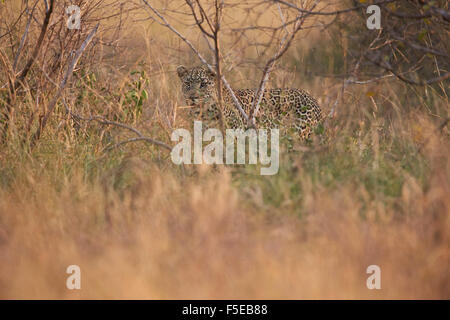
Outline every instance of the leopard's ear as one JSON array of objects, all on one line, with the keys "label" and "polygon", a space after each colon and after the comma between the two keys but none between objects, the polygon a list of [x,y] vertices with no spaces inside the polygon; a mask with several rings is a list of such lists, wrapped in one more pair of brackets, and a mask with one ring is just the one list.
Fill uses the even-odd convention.
[{"label": "leopard's ear", "polygon": [[182,78],[188,73],[188,69],[182,65],[178,66],[176,70],[177,70],[177,73],[180,78]]}]

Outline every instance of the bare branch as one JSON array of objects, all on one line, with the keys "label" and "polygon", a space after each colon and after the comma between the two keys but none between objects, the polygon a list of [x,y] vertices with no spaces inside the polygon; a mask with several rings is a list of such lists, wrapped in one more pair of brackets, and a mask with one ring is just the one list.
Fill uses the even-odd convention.
[{"label": "bare branch", "polygon": [[104,125],[109,125],[118,127],[126,129],[136,134],[139,137],[132,138],[118,143],[105,149],[105,150],[109,150],[120,146],[127,143],[137,141],[145,141],[150,143],[164,148],[170,151],[172,150],[172,147],[162,142],[143,135],[139,130],[135,128],[119,122],[108,120],[101,116],[97,116],[84,117],[73,112],[69,108],[64,99],[63,98],[63,103],[65,107],[67,113],[73,118],[77,120],[81,120],[89,122],[94,121]]},{"label": "bare branch", "polygon": [[86,48],[96,33],[99,26],[99,22],[87,37],[75,54],[74,57],[68,67],[64,77],[61,82],[59,86],[58,90],[54,97],[49,104],[47,113],[44,116],[36,132],[33,136],[31,142],[31,146],[33,147],[38,139],[40,138],[41,134],[45,127],[47,122],[55,107],[57,102],[62,94],[63,91],[69,79],[72,74],[74,69],[77,64],[79,59]]},{"label": "bare branch", "polygon": [[[38,0],[36,0],[36,1],[32,9],[28,19],[26,27],[21,39],[17,53],[14,60],[13,66],[13,70],[15,71],[17,66],[18,60],[20,56],[25,42],[29,31],[29,29],[33,15],[35,9],[38,2]],[[28,7],[27,10],[28,12]]]},{"label": "bare branch", "polygon": [[[198,57],[201,61],[210,71],[215,73],[214,69],[206,60],[190,41],[184,36],[167,21],[161,13],[157,10],[146,0],[142,0],[150,9],[150,10],[160,18],[162,22],[160,24],[166,27],[176,34],[179,38],[185,42]],[[228,82],[222,74],[221,79],[223,83],[229,92],[236,107],[243,117],[248,123],[249,118],[243,109],[241,104],[235,94]]]},{"label": "bare branch", "polygon": [[[248,123],[254,127],[255,125],[256,127],[255,118],[258,113],[261,101],[264,94],[266,84],[269,78],[269,76],[277,60],[280,59],[289,48],[298,31],[301,29],[306,17],[310,15],[309,13],[300,13],[295,26],[287,42],[285,38],[283,38],[280,44],[280,48],[272,58],[267,62],[263,71],[263,75],[259,86],[249,115],[250,123]],[[318,2],[316,1],[312,8],[313,9],[315,8]]]},{"label": "bare branch", "polygon": [[[315,11],[311,10],[307,10],[300,8],[294,4],[291,3],[283,0],[272,0],[273,2],[280,3],[291,8],[295,9],[301,13],[305,14],[326,16],[337,15],[346,13],[359,10],[363,8],[366,8],[373,4],[365,4],[357,5],[357,6],[345,9],[327,12]],[[383,1],[379,1],[375,3],[374,4],[378,5],[391,3],[395,2],[399,2],[401,0],[385,0]]]},{"label": "bare branch", "polygon": [[54,5],[55,0],[51,0],[49,9],[47,10],[41,30],[39,37],[34,50],[30,58],[26,64],[24,68],[16,80],[13,89],[16,90],[16,89],[20,83],[22,83],[33,64],[36,59],[38,55],[48,27],[51,15],[53,11]]},{"label": "bare branch", "polygon": [[394,69],[386,63],[382,63],[374,59],[369,58],[366,54],[366,58],[374,64],[388,71],[389,71],[399,79],[406,83],[413,85],[421,86],[428,85],[439,82],[444,81],[450,78],[450,72],[448,72],[443,75],[430,79],[426,80],[416,81],[406,77]]},{"label": "bare branch", "polygon": [[105,119],[101,117],[92,117],[92,121],[93,120],[105,125],[111,125],[127,129],[135,133],[139,137],[130,139],[119,143],[109,148],[108,149],[120,146],[121,145],[129,142],[138,141],[145,141],[150,143],[164,148],[170,151],[172,150],[172,147],[162,142],[145,136],[138,130],[137,129],[119,122],[112,121]]}]

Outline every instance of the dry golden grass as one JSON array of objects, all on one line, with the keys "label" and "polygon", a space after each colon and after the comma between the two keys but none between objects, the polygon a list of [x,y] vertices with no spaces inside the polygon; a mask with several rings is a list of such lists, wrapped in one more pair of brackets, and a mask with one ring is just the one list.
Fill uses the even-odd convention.
[{"label": "dry golden grass", "polygon": [[[67,181],[57,183],[58,187],[49,178],[30,169],[21,182],[1,194],[0,207],[2,214],[0,284],[3,298],[232,298],[370,298],[449,298],[449,197],[448,160],[437,160],[440,167],[433,175],[425,192],[412,176],[404,183],[398,203],[406,215],[398,218],[399,212],[374,201],[364,220],[359,213],[361,202],[358,197],[367,193],[363,188],[341,187],[331,192],[324,186],[313,187],[311,181],[304,181],[304,219],[275,210],[259,211],[250,206],[231,185],[230,173],[225,170],[213,174],[207,170],[194,178],[180,178],[159,169],[141,159],[130,158],[125,169],[134,174],[133,184],[120,195],[107,181],[84,182],[82,169],[78,168]],[[65,268],[71,264],[80,265],[82,272],[82,290],[73,292],[65,288]],[[365,267],[377,263],[382,269],[382,291],[369,291],[365,285]]]},{"label": "dry golden grass", "polygon": [[[300,152],[282,153],[279,175],[263,178],[254,167],[187,167],[182,169],[172,164],[166,152],[142,143],[129,144],[117,150],[101,152],[108,143],[125,139],[125,131],[92,124],[75,129],[60,106],[40,142],[32,152],[20,145],[14,134],[27,120],[34,101],[19,101],[11,138],[0,150],[0,298],[95,299],[99,298],[176,299],[246,298],[281,299],[323,299],[450,298],[450,149],[448,128],[436,129],[442,119],[448,117],[448,98],[438,88],[410,89],[393,79],[382,83],[347,88],[339,104],[336,117],[327,121],[325,134],[306,145],[299,143]],[[155,25],[149,27],[144,23],[124,31],[123,48],[118,52],[103,52],[102,63],[83,71],[98,78],[89,90],[86,84],[78,84],[65,93],[67,101],[83,114],[100,113],[122,119],[125,107],[113,99],[125,96],[136,77],[129,74],[132,70],[147,71],[149,96],[141,116],[125,120],[150,136],[168,142],[171,130],[186,124],[181,96],[174,70],[177,64],[195,62],[196,58],[167,31]],[[317,60],[313,64],[307,51],[314,46],[318,52],[327,52],[326,34],[304,33],[273,74],[270,85],[307,88],[317,98],[327,114],[341,89],[341,82],[330,78],[313,78],[303,71],[305,64],[313,71],[321,64],[332,70],[335,60]],[[224,71],[236,87],[255,86],[260,75],[247,66],[238,67],[228,59]],[[380,265],[382,274],[382,290],[368,290],[366,268],[371,264]],[[81,290],[66,289],[66,267],[73,264],[81,266]],[[106,102],[98,97],[102,87],[107,87],[117,95]],[[87,92],[81,101],[77,101],[79,92]],[[256,58],[251,51],[241,58]]]}]

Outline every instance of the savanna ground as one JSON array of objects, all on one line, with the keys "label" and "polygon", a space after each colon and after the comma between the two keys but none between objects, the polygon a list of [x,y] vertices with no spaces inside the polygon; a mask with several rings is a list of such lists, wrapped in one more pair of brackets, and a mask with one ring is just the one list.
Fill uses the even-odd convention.
[{"label": "savanna ground", "polygon": [[[169,144],[172,130],[188,122],[175,66],[199,64],[197,56],[168,29],[144,19],[143,9],[134,7],[121,18],[119,32],[114,27],[95,37],[101,40],[85,52],[40,138],[34,146],[22,142],[30,136],[55,92],[54,82],[59,83],[66,68],[63,64],[50,74],[51,44],[42,52],[16,99],[7,137],[0,147],[0,298],[124,298],[167,299],[232,298],[317,299],[450,298],[450,147],[448,126],[440,124],[449,117],[447,80],[428,86],[408,85],[393,76],[373,83],[342,85],[342,78],[330,76],[343,73],[346,68],[346,42],[337,29],[303,29],[271,74],[268,87],[301,87],[317,98],[327,117],[323,130],[306,142],[282,140],[279,174],[261,177],[257,166],[175,166],[167,150],[143,141],[136,141],[112,148],[107,148],[134,135],[127,129],[74,118],[67,112],[65,104],[78,114],[87,117],[94,114],[137,128],[146,135]],[[265,57],[256,50],[242,50],[231,32],[223,37],[224,72],[233,87],[257,87]],[[8,77],[6,57],[12,62],[27,21],[16,24],[21,7],[7,0],[0,3],[1,34],[10,27],[13,33],[0,39],[4,60],[0,70],[0,105],[5,108]],[[42,3],[36,21],[32,21],[23,61],[31,54],[44,16]],[[81,266],[81,290],[66,289],[66,267],[73,264]],[[381,267],[382,290],[368,290],[366,268],[374,264]],[[181,28],[204,53],[208,50],[195,26]],[[60,3],[51,21],[65,23],[64,4]],[[180,0],[171,2],[173,10],[186,10]],[[100,30],[118,21],[101,20]],[[113,10],[105,5],[97,15]],[[149,1],[162,8],[165,1]],[[294,151],[285,150],[293,142]]]}]

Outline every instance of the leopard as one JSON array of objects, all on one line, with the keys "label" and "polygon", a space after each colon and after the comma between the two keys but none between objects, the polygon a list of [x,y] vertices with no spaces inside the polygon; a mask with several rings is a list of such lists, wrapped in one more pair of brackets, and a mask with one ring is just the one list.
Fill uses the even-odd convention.
[{"label": "leopard", "polygon": [[[257,128],[283,128],[287,133],[297,135],[303,140],[308,139],[317,127],[321,125],[323,118],[321,109],[316,99],[305,90],[293,88],[264,89],[258,112],[254,115]],[[191,107],[190,114],[197,119],[217,123],[222,115],[226,128],[239,129],[249,129],[248,122],[236,106],[232,96],[226,88],[222,86],[222,114],[219,108],[216,85],[217,75],[205,65],[194,66],[190,68],[180,65],[176,70],[181,83],[183,95],[187,105]],[[232,89],[247,116],[251,114],[258,89]]]}]

